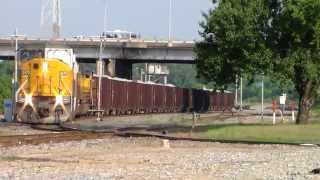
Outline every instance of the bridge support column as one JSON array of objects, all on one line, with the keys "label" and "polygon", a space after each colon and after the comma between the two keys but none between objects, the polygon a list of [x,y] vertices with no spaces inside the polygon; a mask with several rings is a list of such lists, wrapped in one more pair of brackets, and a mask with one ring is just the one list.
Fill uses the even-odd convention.
[{"label": "bridge support column", "polygon": [[100,62],[98,59],[96,62],[96,70],[97,74],[107,75],[113,77],[117,76],[116,75],[115,73],[116,61],[111,59],[105,60],[107,59],[102,59],[104,60]]},{"label": "bridge support column", "polygon": [[116,60],[115,63],[115,73],[116,77],[128,79],[132,79],[132,63],[124,60]]},{"label": "bridge support column", "polygon": [[116,76],[115,75],[115,64],[116,64],[115,60],[109,59],[110,60],[106,60],[105,65],[105,71],[106,69],[105,74],[112,77]]},{"label": "bridge support column", "polygon": [[96,69],[97,75],[101,75],[99,74],[104,75],[105,73],[105,63],[106,62],[102,61],[97,60],[96,63]]}]

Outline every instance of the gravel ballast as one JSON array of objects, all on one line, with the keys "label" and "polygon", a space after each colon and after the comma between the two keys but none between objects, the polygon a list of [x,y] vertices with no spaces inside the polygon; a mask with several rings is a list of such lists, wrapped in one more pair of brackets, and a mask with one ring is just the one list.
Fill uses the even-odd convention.
[{"label": "gravel ballast", "polygon": [[152,138],[128,138],[112,137],[112,138],[92,140],[85,140],[78,142],[69,142],[52,144],[30,145],[5,148],[0,148],[0,179],[320,179],[320,175],[314,175],[309,172],[320,167],[320,147],[306,147],[279,145],[252,145],[212,143],[181,141],[170,141],[170,148],[164,147],[162,139]]}]

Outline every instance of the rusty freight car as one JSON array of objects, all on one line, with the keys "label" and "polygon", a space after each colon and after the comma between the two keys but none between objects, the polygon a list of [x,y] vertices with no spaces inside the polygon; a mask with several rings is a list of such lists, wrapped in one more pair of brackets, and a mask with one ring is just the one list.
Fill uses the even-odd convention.
[{"label": "rusty freight car", "polygon": [[[171,85],[167,85],[151,83],[147,83],[139,81],[134,81],[106,76],[103,76],[101,81],[102,85],[101,92],[101,108],[105,115],[131,115],[136,114],[159,113],[184,112],[193,112],[220,111],[231,110],[234,104],[234,94],[229,92],[222,93],[220,92],[213,92],[206,90],[181,88]],[[92,108],[98,107],[98,81],[98,77],[93,77],[91,86],[92,94]]]}]

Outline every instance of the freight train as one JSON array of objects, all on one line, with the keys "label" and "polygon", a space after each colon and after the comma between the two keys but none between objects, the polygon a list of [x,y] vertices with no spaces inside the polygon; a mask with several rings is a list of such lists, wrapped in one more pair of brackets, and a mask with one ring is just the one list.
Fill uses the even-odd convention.
[{"label": "freight train", "polygon": [[17,98],[15,112],[15,117],[18,122],[33,123],[54,124],[72,120],[85,115],[99,116],[144,114],[155,113],[190,112],[222,111],[231,110],[234,104],[234,95],[230,93],[213,92],[206,90],[181,88],[170,85],[157,84],[148,82],[137,81],[115,78],[106,75],[100,76],[92,74],[88,74],[80,73],[78,65],[75,60],[75,57],[71,49],[46,48],[44,52],[28,53],[22,55],[23,59],[19,67],[19,88],[16,93]]}]

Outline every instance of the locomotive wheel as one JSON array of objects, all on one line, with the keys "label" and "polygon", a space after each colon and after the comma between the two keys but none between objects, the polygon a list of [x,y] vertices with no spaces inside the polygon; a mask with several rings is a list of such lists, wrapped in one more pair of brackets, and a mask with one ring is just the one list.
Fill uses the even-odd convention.
[{"label": "locomotive wheel", "polygon": [[55,122],[58,122],[56,123],[61,122],[61,117],[63,114],[63,110],[58,109],[58,111],[57,109],[54,113],[54,116]]},{"label": "locomotive wheel", "polygon": [[24,109],[21,113],[17,115],[17,120],[21,122],[28,123],[39,123],[40,121],[40,117],[37,112],[34,112],[32,107],[28,105]]}]

